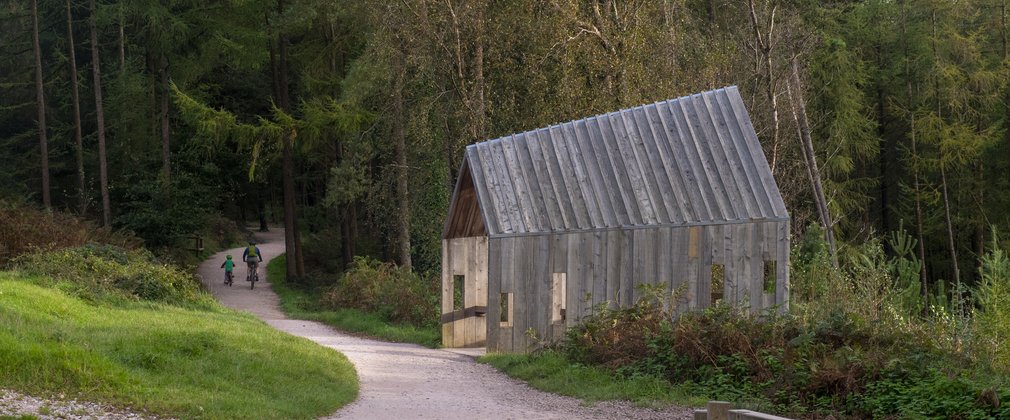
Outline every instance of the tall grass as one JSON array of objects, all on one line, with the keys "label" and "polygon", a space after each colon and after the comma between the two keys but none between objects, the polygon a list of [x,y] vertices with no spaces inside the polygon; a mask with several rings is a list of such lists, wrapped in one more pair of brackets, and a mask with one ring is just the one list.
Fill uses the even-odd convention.
[{"label": "tall grass", "polygon": [[343,355],[306,340],[279,332],[251,316],[224,308],[195,287],[191,275],[158,263],[142,252],[103,247],[32,254],[19,259],[20,272],[0,272],[0,384],[19,391],[43,396],[60,394],[181,418],[314,418],[331,413],[356,397],[358,385],[353,367]]}]

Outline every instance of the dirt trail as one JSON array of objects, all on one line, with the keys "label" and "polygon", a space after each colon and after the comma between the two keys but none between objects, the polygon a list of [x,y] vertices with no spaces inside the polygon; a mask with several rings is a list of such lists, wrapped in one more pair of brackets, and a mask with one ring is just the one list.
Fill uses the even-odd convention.
[{"label": "dirt trail", "polygon": [[[355,364],[361,383],[359,398],[330,417],[336,419],[478,419],[483,418],[506,419],[669,419],[692,418],[687,408],[672,407],[662,410],[642,408],[623,402],[603,402],[588,406],[579,400],[534,390],[486,365],[476,363],[474,357],[445,350],[431,349],[411,344],[391,343],[353,337],[339,332],[321,323],[289,319],[278,309],[278,297],[270,290],[268,278],[251,291],[244,280],[248,270],[243,262],[236,267],[234,287],[223,285],[223,270],[219,268],[227,253],[239,260],[243,250],[239,248],[218,253],[202,264],[198,270],[208,288],[221,303],[235,309],[251,312],[273,327],[294,335],[304,337],[345,354]],[[257,235],[260,248],[266,261],[284,252],[283,230],[276,229],[271,232]],[[265,262],[260,275],[265,273]]]}]

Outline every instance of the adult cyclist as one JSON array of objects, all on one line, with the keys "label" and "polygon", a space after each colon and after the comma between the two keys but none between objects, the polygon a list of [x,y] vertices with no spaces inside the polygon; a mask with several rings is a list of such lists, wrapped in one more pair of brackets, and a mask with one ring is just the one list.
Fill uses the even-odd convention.
[{"label": "adult cyclist", "polygon": [[249,241],[249,246],[243,251],[243,260],[247,262],[250,272],[250,276],[247,277],[247,281],[251,281],[252,274],[256,272],[259,262],[263,262],[261,250],[256,245],[254,241]]}]

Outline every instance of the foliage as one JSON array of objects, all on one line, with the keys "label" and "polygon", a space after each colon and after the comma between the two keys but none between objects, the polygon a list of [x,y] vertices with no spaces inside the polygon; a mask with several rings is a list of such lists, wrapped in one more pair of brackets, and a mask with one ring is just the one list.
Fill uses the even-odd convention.
[{"label": "foliage", "polygon": [[13,264],[18,270],[38,276],[50,282],[46,286],[54,286],[78,297],[94,302],[148,301],[207,308],[213,300],[201,290],[200,282],[191,274],[158,261],[147,250],[127,250],[109,245],[90,244],[56,251],[27,254],[16,259]]},{"label": "foliage", "polygon": [[287,282],[285,277],[283,255],[273,259],[268,265],[268,276],[274,291],[278,293],[282,310],[289,316],[298,319],[312,320],[325,323],[341,330],[389,341],[414,343],[430,347],[438,347],[441,343],[441,337],[437,325],[417,326],[403,323],[391,322],[388,318],[376,313],[347,308],[326,309],[321,303],[323,293],[326,289]]},{"label": "foliage", "polygon": [[389,321],[414,325],[420,327],[431,327],[439,324],[439,294],[436,282],[423,280],[420,276],[410,271],[391,264],[364,257],[356,257],[351,266],[334,286],[324,292],[321,303],[326,308],[332,309],[345,308],[357,309],[378,314]]},{"label": "foliage", "polygon": [[[205,309],[190,309],[154,303],[96,304],[59,290],[37,286],[58,283],[56,279],[5,271],[0,274],[0,332],[0,381],[5,387],[40,396],[57,395],[127,407],[161,417],[222,419],[227,418],[317,418],[328,414],[357,397],[358,381],[351,363],[338,353],[271,328],[252,316],[231,311],[209,301]],[[120,250],[103,250],[112,259]]]},{"label": "foliage", "polygon": [[88,243],[107,243],[131,249],[138,248],[142,241],[126,232],[96,227],[91,223],[82,220],[66,213],[42,211],[30,206],[0,202],[0,260],[0,264],[26,253],[49,251],[84,245]]},{"label": "foliage", "polygon": [[993,233],[994,243],[989,252],[982,257],[982,281],[975,294],[978,303],[973,315],[974,327],[978,334],[977,339],[978,349],[981,361],[989,363],[995,369],[1010,374],[1010,348],[1007,344],[1010,339],[1010,262],[1005,251],[998,246],[995,233]]}]

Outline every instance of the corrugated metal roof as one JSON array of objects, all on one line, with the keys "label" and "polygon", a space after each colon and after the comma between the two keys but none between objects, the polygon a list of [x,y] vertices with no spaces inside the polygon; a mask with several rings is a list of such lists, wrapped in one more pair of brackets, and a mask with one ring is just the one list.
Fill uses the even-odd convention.
[{"label": "corrugated metal roof", "polygon": [[515,235],[659,225],[685,225],[789,218],[786,209],[737,88],[729,87],[722,89],[615,112],[508,136],[468,146],[466,150],[466,171],[472,175],[487,233],[491,236]]}]

